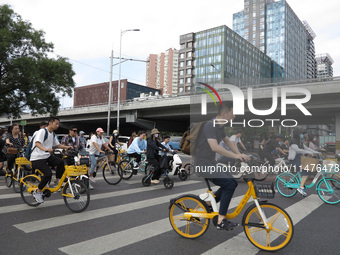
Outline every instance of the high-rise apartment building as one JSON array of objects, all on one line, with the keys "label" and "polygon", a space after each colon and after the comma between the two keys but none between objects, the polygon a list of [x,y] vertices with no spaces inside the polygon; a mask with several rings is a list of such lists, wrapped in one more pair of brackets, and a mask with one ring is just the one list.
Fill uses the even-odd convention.
[{"label": "high-rise apartment building", "polygon": [[[310,76],[307,71],[307,55],[312,44],[313,36],[309,37],[311,41],[308,41],[306,28],[285,0],[278,1],[268,0],[244,0],[244,10],[233,15],[233,30],[265,53],[276,63],[273,67],[273,79],[282,80],[290,80],[305,79]],[[283,72],[279,71],[281,67]]]},{"label": "high-rise apartment building", "polygon": [[194,83],[193,78],[193,72],[194,64],[193,66],[194,52],[194,40],[195,34],[193,33],[189,33],[180,36],[179,62],[178,85],[178,93],[181,94],[186,93],[190,93],[192,89]]},{"label": "high-rise apartment building", "polygon": [[194,48],[194,73],[195,81],[207,82],[213,84],[219,83],[222,84],[232,84],[241,87],[246,87],[271,82],[271,59],[258,49],[225,25],[224,25],[195,33]]},{"label": "high-rise apartment building", "polygon": [[334,62],[330,55],[327,53],[323,54],[320,54],[316,55],[317,69],[317,78],[324,78],[333,77],[333,69],[332,65]]},{"label": "high-rise apartment building", "polygon": [[179,51],[175,49],[168,49],[165,53],[155,54],[150,54],[147,60],[146,77],[146,86],[149,87],[162,90],[162,94],[177,94],[178,86],[178,61]]},{"label": "high-rise apartment building", "polygon": [[193,33],[185,34],[180,36],[179,69],[179,79],[178,94],[184,94],[191,93],[193,89],[193,84],[200,82],[205,82],[211,84],[232,84],[241,87],[246,87],[271,82],[271,72],[273,63],[269,57],[225,25]]},{"label": "high-rise apartment building", "polygon": [[311,28],[307,21],[303,21],[303,23],[306,29],[307,37],[307,59],[306,63],[307,67],[307,79],[313,79],[317,77],[316,72],[317,68],[316,63],[315,52],[314,39],[316,36],[314,32]]}]

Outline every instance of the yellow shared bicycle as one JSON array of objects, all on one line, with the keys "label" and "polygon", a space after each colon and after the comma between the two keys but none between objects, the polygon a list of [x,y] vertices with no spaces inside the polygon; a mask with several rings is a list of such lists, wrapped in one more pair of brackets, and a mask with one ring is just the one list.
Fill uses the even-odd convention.
[{"label": "yellow shared bicycle", "polygon": [[[89,191],[87,187],[82,180],[84,178],[89,178],[86,176],[87,172],[87,168],[85,164],[80,166],[65,166],[65,171],[59,182],[57,186],[53,188],[44,187],[43,192],[43,197],[46,198],[50,197],[52,193],[56,192],[62,187],[62,195],[65,203],[68,208],[73,212],[81,212],[85,210],[88,206],[90,202],[90,195]],[[33,196],[33,191],[37,189],[41,179],[38,175],[32,174],[20,179],[20,190],[21,196],[25,203],[31,206],[36,206],[40,205]],[[63,187],[64,181],[66,181],[64,186]],[[42,174],[38,169],[36,172],[40,172]]]},{"label": "yellow shared bicycle", "polygon": [[[245,234],[250,242],[259,249],[267,251],[276,251],[281,249],[288,245],[292,238],[294,230],[293,222],[288,214],[285,210],[274,204],[259,200],[259,197],[273,198],[275,193],[273,184],[253,184],[253,178],[244,178],[249,187],[242,200],[234,211],[226,216],[227,219],[232,219],[238,216],[241,212],[251,196],[255,202],[245,212],[242,219],[242,224]],[[217,225],[218,209],[216,201],[208,180],[206,178],[206,183],[208,187],[207,192],[198,196],[190,194],[180,196],[170,200],[169,213],[169,217],[170,223],[176,233],[183,237],[191,239],[202,236],[207,230],[212,219],[215,226]],[[211,204],[211,209],[207,204],[208,200]]]}]

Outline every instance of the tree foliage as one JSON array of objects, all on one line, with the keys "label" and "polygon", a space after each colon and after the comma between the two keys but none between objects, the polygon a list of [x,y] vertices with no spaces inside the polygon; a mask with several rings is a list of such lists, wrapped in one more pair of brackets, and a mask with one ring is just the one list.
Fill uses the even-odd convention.
[{"label": "tree foliage", "polygon": [[59,100],[57,94],[64,96],[72,96],[72,90],[75,86],[74,82],[72,78],[75,74],[70,63],[63,57],[52,58],[48,56],[53,50],[53,44],[45,41],[44,36],[44,32],[40,30],[35,30],[30,22],[24,20],[7,5],[0,5],[0,114],[9,114],[15,117],[19,117],[22,110],[28,110],[33,114],[44,114],[49,113],[56,115],[60,106]]}]

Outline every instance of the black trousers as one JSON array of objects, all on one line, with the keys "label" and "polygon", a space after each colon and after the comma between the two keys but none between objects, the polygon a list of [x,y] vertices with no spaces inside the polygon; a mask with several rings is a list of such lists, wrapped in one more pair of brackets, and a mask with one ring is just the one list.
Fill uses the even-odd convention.
[{"label": "black trousers", "polygon": [[59,179],[61,178],[65,170],[65,168],[63,160],[53,155],[46,159],[32,161],[32,168],[34,169],[38,169],[44,174],[41,179],[41,181],[38,186],[39,189],[43,189],[46,185],[51,179],[52,175],[52,171],[50,167],[57,167],[56,170],[56,178]]},{"label": "black trousers", "polygon": [[154,174],[152,178],[152,180],[159,180],[160,176],[161,176],[161,172],[159,160],[157,159],[151,158],[146,159],[148,160],[148,164],[152,165],[154,169],[154,171],[153,169]]},{"label": "black trousers", "polygon": [[17,159],[17,154],[8,154],[10,153],[6,154],[7,161],[7,165],[9,170],[13,169],[15,161],[16,157]]},{"label": "black trousers", "polygon": [[138,163],[141,161],[141,154],[135,153],[131,153],[133,154],[128,154],[129,157],[133,157],[137,159],[135,160],[137,164]]},{"label": "black trousers", "polygon": [[263,154],[263,158],[264,156],[272,167],[273,166],[275,165],[275,160],[273,156],[270,152],[265,152],[264,150]]}]

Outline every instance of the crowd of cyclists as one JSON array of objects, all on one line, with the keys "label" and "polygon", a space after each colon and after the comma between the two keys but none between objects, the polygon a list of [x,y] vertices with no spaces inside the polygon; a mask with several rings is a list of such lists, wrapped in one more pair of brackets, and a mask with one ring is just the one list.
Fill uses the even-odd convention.
[{"label": "crowd of cyclists", "polygon": [[[115,129],[110,136],[109,143],[105,142],[104,136],[105,132],[100,126],[86,138],[84,130],[79,132],[77,126],[72,126],[67,134],[59,142],[54,132],[59,128],[59,119],[55,117],[50,117],[47,123],[40,123],[40,129],[35,132],[30,139],[25,133],[21,133],[19,125],[15,124],[8,129],[0,128],[0,169],[7,160],[7,169],[12,169],[15,162],[15,158],[19,156],[21,150],[25,150],[30,142],[34,145],[31,156],[32,167],[41,170],[44,175],[37,189],[33,194],[37,202],[43,203],[41,191],[47,184],[51,185],[52,173],[51,167],[56,168],[56,179],[52,184],[57,185],[58,180],[65,170],[64,162],[53,155],[54,147],[65,149],[71,148],[77,152],[82,151],[88,153],[90,161],[89,178],[89,189],[94,189],[97,160],[105,155],[105,149],[114,155],[114,163],[118,153],[117,145],[124,145],[118,140],[119,134]],[[195,165],[207,165],[219,162],[233,164],[236,159],[244,161],[250,160],[249,156],[244,153],[248,150],[241,140],[242,132],[238,131],[229,138],[225,135],[224,125],[214,127],[208,123],[204,127],[199,141],[200,145],[199,155],[195,156]],[[259,155],[272,166],[276,163],[273,154],[278,153],[286,156],[291,163],[297,167],[301,167],[301,155],[308,154],[319,154],[320,150],[317,146],[315,137],[309,136],[296,127],[291,140],[280,135],[276,135],[268,140],[262,139],[259,145]],[[133,132],[128,143],[127,155],[136,159],[133,168],[134,174],[137,174],[138,165],[141,160],[141,154],[146,154],[148,163],[152,165],[154,173],[151,182],[158,185],[161,174],[160,158],[165,156],[169,162],[171,158],[168,153],[173,151],[169,144],[170,136],[164,136],[162,144],[159,135],[159,129],[152,129],[148,138],[146,131],[141,130],[137,133]],[[215,193],[217,201],[221,201],[220,214],[218,221],[217,228],[230,230],[238,225],[228,221],[224,217],[237,183],[233,178],[217,178],[208,179],[221,188]],[[232,107],[225,106],[219,110],[219,114],[215,119],[233,119]],[[298,190],[302,195],[307,196],[303,186],[309,174],[301,172],[303,176],[301,186]],[[74,164],[71,159],[67,164]]]},{"label": "crowd of cyclists", "polygon": [[[94,189],[97,162],[101,157],[105,156],[106,151],[112,153],[113,157],[111,163],[117,167],[116,160],[118,152],[117,146],[124,145],[118,140],[119,134],[116,129],[111,134],[108,143],[104,136],[105,131],[99,127],[87,137],[84,131],[79,132],[77,127],[73,126],[69,128],[69,133],[63,137],[59,141],[55,133],[59,126],[59,119],[56,117],[50,117],[48,121],[40,123],[40,128],[30,137],[20,131],[20,127],[17,123],[7,128],[0,128],[0,170],[6,173],[14,168],[15,159],[20,156],[24,156],[27,148],[30,142],[32,143],[32,152],[29,159],[32,163],[32,168],[41,170],[44,175],[38,188],[33,194],[38,202],[43,202],[41,191],[47,184],[57,186],[60,177],[65,170],[64,165],[71,165],[75,164],[74,157],[67,157],[64,161],[54,155],[56,147],[66,150],[72,148],[74,156],[79,152],[82,152],[89,156],[90,165],[88,173],[89,175],[89,189]],[[171,158],[167,153],[173,151],[168,144],[171,136],[165,136],[163,144],[161,142],[158,129],[152,129],[148,138],[146,131],[142,130],[137,133],[133,132],[127,146],[127,156],[136,158],[133,172],[137,175],[138,165],[141,160],[141,154],[146,154],[147,160],[153,167],[154,172],[151,183],[158,184],[161,175],[160,160],[163,156],[167,158],[167,162],[170,162]],[[51,169],[56,170],[56,179],[52,181],[52,173]],[[6,171],[3,170],[5,161],[7,161]]]}]

